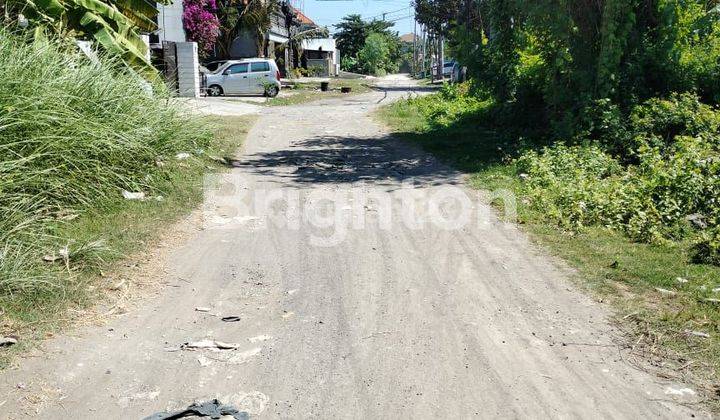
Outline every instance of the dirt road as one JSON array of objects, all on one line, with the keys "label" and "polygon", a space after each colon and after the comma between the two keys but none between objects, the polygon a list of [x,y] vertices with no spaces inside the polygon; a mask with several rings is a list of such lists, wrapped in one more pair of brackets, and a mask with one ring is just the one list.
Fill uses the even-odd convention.
[{"label": "dirt road", "polygon": [[[462,176],[428,157],[391,139],[369,115],[374,108],[413,90],[406,81],[391,79],[382,92],[264,111],[229,175],[213,186],[205,212],[204,227],[164,262],[170,271],[165,280],[173,286],[143,300],[137,308],[100,326],[85,327],[45,343],[42,350],[18,362],[18,367],[0,374],[0,418],[24,418],[31,414],[44,419],[139,419],[159,411],[185,407],[194,401],[217,397],[256,418],[389,418],[547,417],[674,418],[706,414],[680,404],[693,393],[681,384],[664,382],[625,363],[605,308],[571,286],[567,271],[537,250],[512,224],[500,222],[483,201],[462,187]],[[232,208],[259,191],[288,199],[275,202],[276,220]],[[205,339],[239,344],[236,350],[190,350],[180,345]],[[473,216],[453,227],[446,222],[464,206]],[[454,207],[439,198],[460,192],[469,198]],[[401,216],[411,201],[425,219]],[[415,198],[406,202],[393,194],[404,191]],[[332,197],[343,204],[328,211]],[[223,322],[224,316],[239,316],[238,322]],[[366,201],[363,194],[377,197]]]}]

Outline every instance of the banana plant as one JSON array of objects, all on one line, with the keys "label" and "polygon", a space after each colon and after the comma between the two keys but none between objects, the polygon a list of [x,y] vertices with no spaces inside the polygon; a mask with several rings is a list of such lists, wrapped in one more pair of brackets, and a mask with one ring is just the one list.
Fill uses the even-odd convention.
[{"label": "banana plant", "polygon": [[[71,33],[74,37],[94,39],[104,50],[119,56],[131,67],[145,75],[152,75],[156,72],[147,58],[147,47],[139,34],[156,30],[157,26],[153,19],[158,13],[155,3],[147,0],[20,0],[20,9],[39,30],[45,28],[58,33]],[[169,0],[163,0],[161,4],[169,4]]]}]

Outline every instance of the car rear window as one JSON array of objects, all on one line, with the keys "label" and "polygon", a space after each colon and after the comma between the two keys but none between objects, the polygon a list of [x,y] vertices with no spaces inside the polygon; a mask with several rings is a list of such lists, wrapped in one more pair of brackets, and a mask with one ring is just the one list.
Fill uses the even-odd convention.
[{"label": "car rear window", "polygon": [[251,63],[250,71],[253,72],[265,72],[270,71],[270,67],[268,62],[255,62]]}]

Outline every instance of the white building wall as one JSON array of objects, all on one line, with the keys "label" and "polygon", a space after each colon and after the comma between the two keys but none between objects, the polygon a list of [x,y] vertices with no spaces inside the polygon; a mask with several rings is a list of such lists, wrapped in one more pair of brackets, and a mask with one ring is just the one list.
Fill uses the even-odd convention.
[{"label": "white building wall", "polygon": [[334,60],[339,54],[336,53],[336,40],[333,38],[318,38],[314,39],[307,39],[302,41],[302,48],[305,50],[320,50],[328,52],[334,52],[333,56]]},{"label": "white building wall", "polygon": [[[328,70],[328,73],[335,76],[339,74],[340,62],[340,50],[337,49],[336,44],[336,40],[333,38],[316,38],[314,39],[309,39],[303,40],[301,45],[304,50],[312,50],[316,51],[321,50],[327,52],[331,52],[332,61]],[[324,60],[308,60],[308,66],[317,65],[325,66]]]},{"label": "white building wall", "polygon": [[159,33],[158,33],[160,44],[164,41],[183,42],[187,41],[182,21],[183,5],[183,0],[173,0],[173,3],[167,5],[157,4],[158,10],[158,23]]},{"label": "white building wall", "polygon": [[200,78],[198,62],[198,51],[197,44],[193,42],[176,42],[177,66],[178,92],[178,96],[185,97],[198,97],[200,94]]}]

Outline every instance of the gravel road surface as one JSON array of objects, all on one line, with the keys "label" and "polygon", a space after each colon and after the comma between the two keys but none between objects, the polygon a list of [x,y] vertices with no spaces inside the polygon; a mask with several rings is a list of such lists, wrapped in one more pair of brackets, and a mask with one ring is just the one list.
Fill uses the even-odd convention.
[{"label": "gravel road surface", "polygon": [[[679,418],[707,415],[688,403],[693,393],[682,384],[665,382],[627,363],[606,307],[574,288],[568,270],[538,249],[513,224],[500,222],[482,198],[463,187],[463,176],[393,138],[369,115],[377,107],[403,96],[424,93],[409,81],[397,76],[380,81],[384,89],[371,93],[289,107],[264,108],[231,170],[209,188],[202,226],[163,260],[165,286],[130,309],[100,325],[80,327],[52,339],[0,375],[0,418],[87,419],[136,419],[216,397],[256,418],[416,418]],[[241,208],[259,193],[288,200],[270,200],[273,217]],[[183,349],[183,343],[210,344],[214,340],[238,346],[235,350]],[[407,215],[408,203],[413,203],[417,212]]]}]

